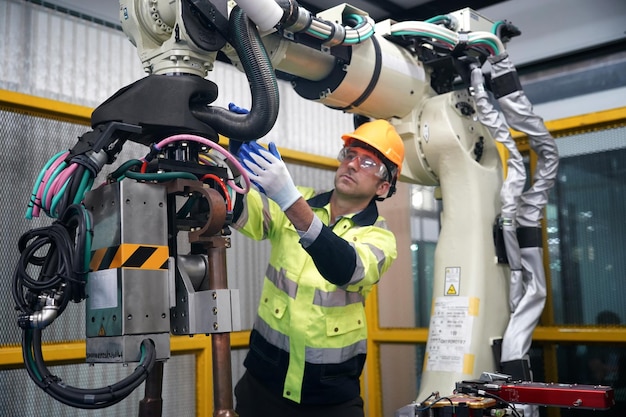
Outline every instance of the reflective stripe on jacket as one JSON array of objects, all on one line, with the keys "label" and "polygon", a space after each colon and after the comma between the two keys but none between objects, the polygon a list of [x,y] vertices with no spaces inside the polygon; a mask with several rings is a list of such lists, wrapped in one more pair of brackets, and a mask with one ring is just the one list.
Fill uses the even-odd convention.
[{"label": "reflective stripe on jacket", "polygon": [[[349,400],[359,395],[360,389],[359,379],[365,359],[367,331],[364,308],[365,297],[397,256],[395,236],[386,228],[385,220],[379,216],[375,201],[359,213],[342,217],[332,228],[332,233],[325,232],[306,250],[300,245],[298,233],[278,206],[256,191],[247,194],[243,211],[234,225],[244,235],[257,240],[269,239],[273,245],[265,278],[256,320],[251,335],[250,350],[244,363],[248,371],[279,395],[298,403],[309,404],[337,403]],[[311,188],[298,188],[326,227],[330,221],[330,192],[315,196]],[[325,279],[319,271],[333,271],[333,264],[340,265],[352,258],[356,258],[356,265],[346,284],[340,287]],[[350,244],[333,245],[332,241],[338,237]],[[334,248],[347,253],[335,253]]]}]

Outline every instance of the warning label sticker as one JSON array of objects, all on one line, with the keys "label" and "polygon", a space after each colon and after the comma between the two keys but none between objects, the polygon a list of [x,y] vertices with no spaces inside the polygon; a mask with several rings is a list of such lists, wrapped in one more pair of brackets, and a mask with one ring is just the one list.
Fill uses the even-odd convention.
[{"label": "warning label sticker", "polygon": [[460,279],[461,267],[445,267],[445,273],[444,296],[458,296],[460,289]]},{"label": "warning label sticker", "polygon": [[434,308],[429,328],[429,336],[427,348],[427,358],[426,369],[434,371],[465,372],[467,367],[466,359],[470,351],[470,343],[474,319],[469,313],[471,300],[467,297],[438,297],[435,301]]}]

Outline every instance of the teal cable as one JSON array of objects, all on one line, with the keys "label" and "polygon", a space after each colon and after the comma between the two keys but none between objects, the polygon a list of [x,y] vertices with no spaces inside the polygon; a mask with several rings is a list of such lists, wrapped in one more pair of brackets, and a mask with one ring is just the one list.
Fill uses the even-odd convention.
[{"label": "teal cable", "polygon": [[55,155],[50,159],[48,161],[42,169],[39,174],[35,181],[32,192],[31,197],[32,198],[28,205],[25,218],[32,219],[32,213],[36,197],[38,191],[44,176],[47,170],[52,164],[55,160],[65,153],[67,151],[61,151]]},{"label": "teal cable", "polygon": [[196,176],[188,172],[172,172],[149,174],[138,173],[130,171],[126,171],[126,177],[137,180],[151,181],[155,181],[159,182],[182,178],[195,180],[198,178]]},{"label": "teal cable", "polygon": [[83,258],[84,271],[89,271],[89,267],[91,259],[92,234],[91,217],[89,211],[85,207],[81,205],[77,205],[78,209],[82,212],[85,223],[86,235],[83,237],[85,250],[84,251],[84,260]]},{"label": "teal cable", "polygon": [[25,348],[28,353],[27,357],[28,361],[31,366],[31,368],[30,368],[40,381],[42,381],[43,380],[41,375],[38,370],[39,369],[35,366],[35,362],[32,356],[32,331],[31,329],[27,329],[26,331],[25,329],[26,335],[27,345]]},{"label": "teal cable", "polygon": [[81,202],[83,199],[85,194],[90,188],[89,181],[90,183],[91,176],[89,172],[90,171],[84,171],[83,175],[75,196],[74,197],[73,204],[77,204]]},{"label": "teal cable", "polygon": [[375,33],[373,29],[369,31],[369,32],[362,36],[356,39],[352,40],[349,39],[345,40],[344,39],[344,44],[351,44],[360,43],[369,38]]},{"label": "teal cable", "polygon": [[350,14],[349,16],[348,14],[348,18],[355,18],[353,19],[357,20],[357,25],[364,22],[365,20],[361,15],[355,14]]},{"label": "teal cable", "polygon": [[42,208],[45,204],[46,199],[47,201],[47,195],[53,183],[56,178],[60,173],[62,171],[67,167],[67,163],[63,162],[58,166],[48,180],[44,189],[44,191],[42,195],[41,202]]},{"label": "teal cable", "polygon": [[142,165],[143,163],[144,162],[138,159],[132,159],[127,161],[121,165],[114,171],[110,174],[111,177],[119,181],[120,180],[124,177],[125,172],[129,170],[132,167],[138,165]]},{"label": "teal cable", "polygon": [[306,32],[314,36],[323,40],[325,40],[329,38],[329,37],[321,33],[309,28]]},{"label": "teal cable", "polygon": [[[89,266],[91,258],[92,238],[93,232],[91,222],[91,216],[89,212],[85,207],[81,205],[81,209],[84,213],[85,222],[85,226],[87,233],[85,237],[85,271],[89,271]],[[93,183],[93,177],[91,181]]]},{"label": "teal cable", "polygon": [[177,213],[177,217],[178,219],[182,219],[186,217],[190,212],[193,205],[197,200],[197,197],[193,196],[187,199],[187,200],[178,211]]},{"label": "teal cable", "polygon": [[501,20],[496,22],[492,25],[491,33],[492,32],[494,34],[498,33],[497,32],[498,27],[505,23]]},{"label": "teal cable", "polygon": [[436,24],[437,23],[443,21],[443,22],[450,21],[450,18],[446,15],[440,15],[433,17],[426,20],[425,22],[428,23]]},{"label": "teal cable", "polygon": [[56,215],[55,212],[59,203],[62,199],[64,196],[65,191],[70,181],[69,177],[68,180],[64,183],[62,187],[57,194],[53,197],[49,211],[49,213],[50,217],[54,218],[58,218],[58,212]]}]

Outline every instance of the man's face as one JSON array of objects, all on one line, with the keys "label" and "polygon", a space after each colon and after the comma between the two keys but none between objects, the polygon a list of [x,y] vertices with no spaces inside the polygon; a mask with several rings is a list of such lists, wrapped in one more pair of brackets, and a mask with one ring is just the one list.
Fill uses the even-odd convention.
[{"label": "man's face", "polygon": [[386,171],[382,162],[374,153],[366,149],[355,147],[344,147],[339,155],[340,165],[336,172],[335,179],[335,188],[340,194],[354,198],[365,199],[370,199],[377,195],[384,196],[388,191],[390,183],[381,177]]}]

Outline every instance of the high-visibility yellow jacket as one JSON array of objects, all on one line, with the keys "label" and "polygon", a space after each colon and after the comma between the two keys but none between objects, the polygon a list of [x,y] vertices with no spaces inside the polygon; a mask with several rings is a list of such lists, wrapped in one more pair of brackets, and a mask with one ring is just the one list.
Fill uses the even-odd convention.
[{"label": "high-visibility yellow jacket", "polygon": [[257,315],[250,339],[250,350],[244,363],[249,372],[271,390],[295,402],[305,404],[325,404],[345,402],[360,395],[359,378],[365,361],[367,329],[364,310],[365,297],[397,256],[395,236],[386,228],[385,220],[379,216],[375,201],[361,212],[339,218],[330,229],[330,192],[315,195],[314,189],[299,187],[300,191],[324,225],[318,238],[305,249],[301,244],[297,231],[277,205],[256,191],[252,191],[246,196],[243,210],[233,226],[245,235],[256,240],[267,239],[271,240],[272,248]]}]

